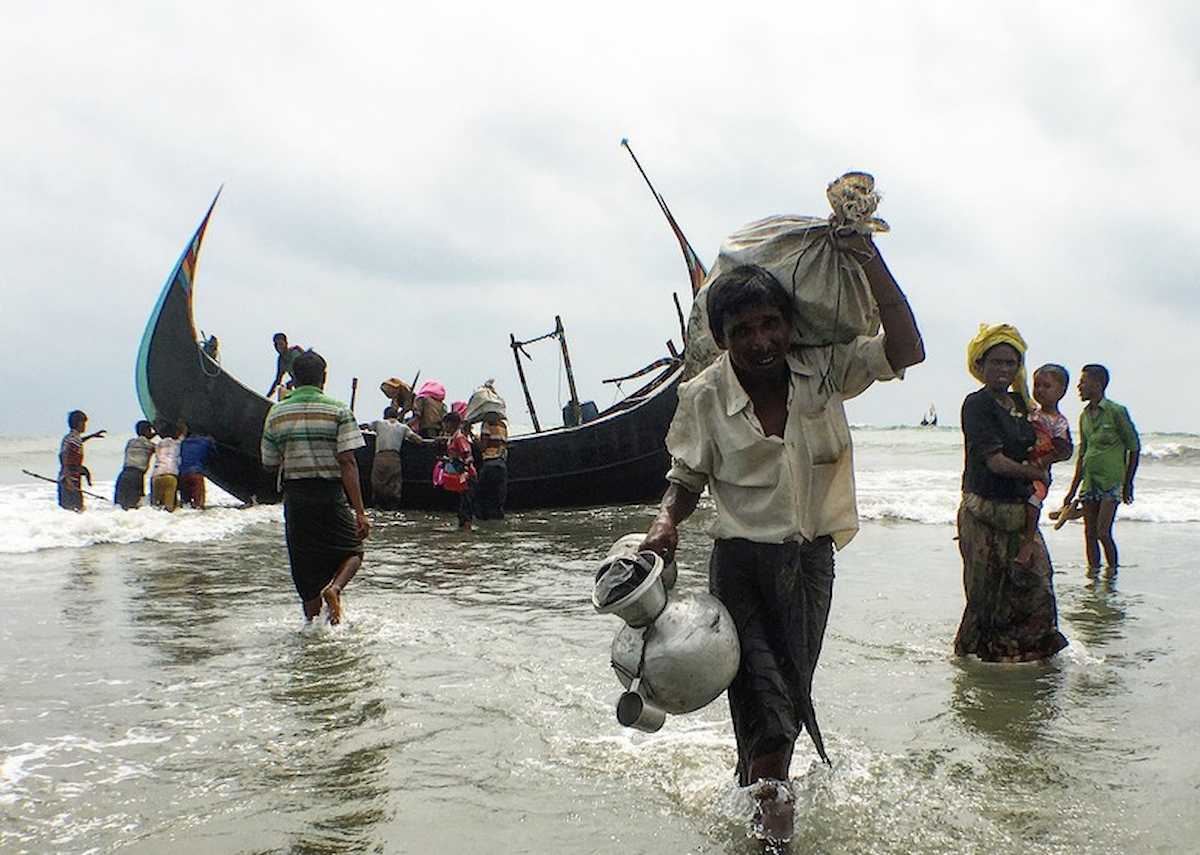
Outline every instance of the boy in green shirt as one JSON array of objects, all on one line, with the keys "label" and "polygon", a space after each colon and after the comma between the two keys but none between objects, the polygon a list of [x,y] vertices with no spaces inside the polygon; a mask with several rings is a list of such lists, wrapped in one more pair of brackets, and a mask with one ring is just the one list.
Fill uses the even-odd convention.
[{"label": "boy in green shirt", "polygon": [[1136,429],[1125,407],[1104,397],[1110,376],[1108,370],[1098,363],[1083,366],[1078,386],[1080,398],[1088,403],[1080,417],[1080,443],[1075,474],[1064,502],[1064,510],[1073,505],[1078,490],[1082,504],[1085,527],[1085,546],[1089,579],[1096,576],[1100,566],[1100,549],[1103,548],[1107,575],[1116,575],[1118,566],[1118,551],[1112,532],[1118,503],[1131,504],[1134,498],[1133,483],[1139,460],[1140,440]]}]

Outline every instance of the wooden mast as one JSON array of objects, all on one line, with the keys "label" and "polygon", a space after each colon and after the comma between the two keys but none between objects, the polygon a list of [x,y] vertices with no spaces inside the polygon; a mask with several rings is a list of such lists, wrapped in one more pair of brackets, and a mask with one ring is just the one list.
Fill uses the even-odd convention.
[{"label": "wooden mast", "polygon": [[514,335],[510,332],[510,347],[512,348],[519,378],[521,383],[527,405],[532,421],[535,432],[540,432],[540,427],[523,368],[520,357],[521,343],[516,340]]},{"label": "wooden mast", "polygon": [[560,316],[555,315],[556,327],[555,333],[560,342],[564,364],[569,386],[571,411],[573,418],[573,427],[582,424],[582,412],[577,392],[569,355],[565,332]]}]

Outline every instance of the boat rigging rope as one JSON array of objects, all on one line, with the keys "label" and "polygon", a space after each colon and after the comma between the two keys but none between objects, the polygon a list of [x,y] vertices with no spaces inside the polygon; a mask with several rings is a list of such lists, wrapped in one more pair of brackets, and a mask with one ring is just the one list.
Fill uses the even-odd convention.
[{"label": "boat rigging rope", "polygon": [[[204,352],[203,347],[201,343],[197,343],[197,356],[202,373],[209,378],[214,378],[220,375],[222,371],[221,367]],[[206,360],[213,363],[215,367],[215,371],[210,371],[206,364]]]}]

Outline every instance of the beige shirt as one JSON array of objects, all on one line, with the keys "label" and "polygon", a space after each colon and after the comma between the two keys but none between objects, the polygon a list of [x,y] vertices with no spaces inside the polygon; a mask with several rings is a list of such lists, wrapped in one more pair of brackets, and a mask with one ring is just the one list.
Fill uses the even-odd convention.
[{"label": "beige shirt", "polygon": [[843,402],[861,393],[875,381],[904,376],[887,362],[883,334],[836,346],[796,348],[787,357],[790,373],[787,420],[783,437],[766,437],[748,396],[738,380],[726,352],[699,375],[679,387],[679,404],[666,440],[674,462],[667,479],[699,494],[707,486],[718,511],[708,530],[713,538],[743,538],[767,544],[831,535],[837,549],[846,545],[858,530],[851,440]]}]

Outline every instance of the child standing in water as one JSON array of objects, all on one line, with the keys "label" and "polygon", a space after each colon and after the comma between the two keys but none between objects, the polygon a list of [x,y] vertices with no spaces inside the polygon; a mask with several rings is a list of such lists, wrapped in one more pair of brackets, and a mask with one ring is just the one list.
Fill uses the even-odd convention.
[{"label": "child standing in water", "polygon": [[468,427],[464,425],[460,412],[451,410],[442,420],[443,434],[447,440],[447,450],[441,466],[434,472],[434,483],[442,488],[460,495],[458,515],[460,529],[471,531],[473,522],[476,474],[472,441]]},{"label": "child standing in water", "polygon": [[1048,363],[1037,369],[1033,376],[1033,396],[1038,406],[1028,415],[1037,437],[1028,462],[1046,469],[1047,481],[1033,481],[1033,493],[1030,497],[1026,513],[1026,526],[1021,545],[1015,560],[1018,565],[1028,564],[1033,553],[1041,507],[1048,493],[1050,468],[1053,463],[1069,459],[1074,451],[1068,420],[1058,409],[1058,404],[1064,396],[1069,385],[1069,374],[1066,368],[1058,364]]}]

